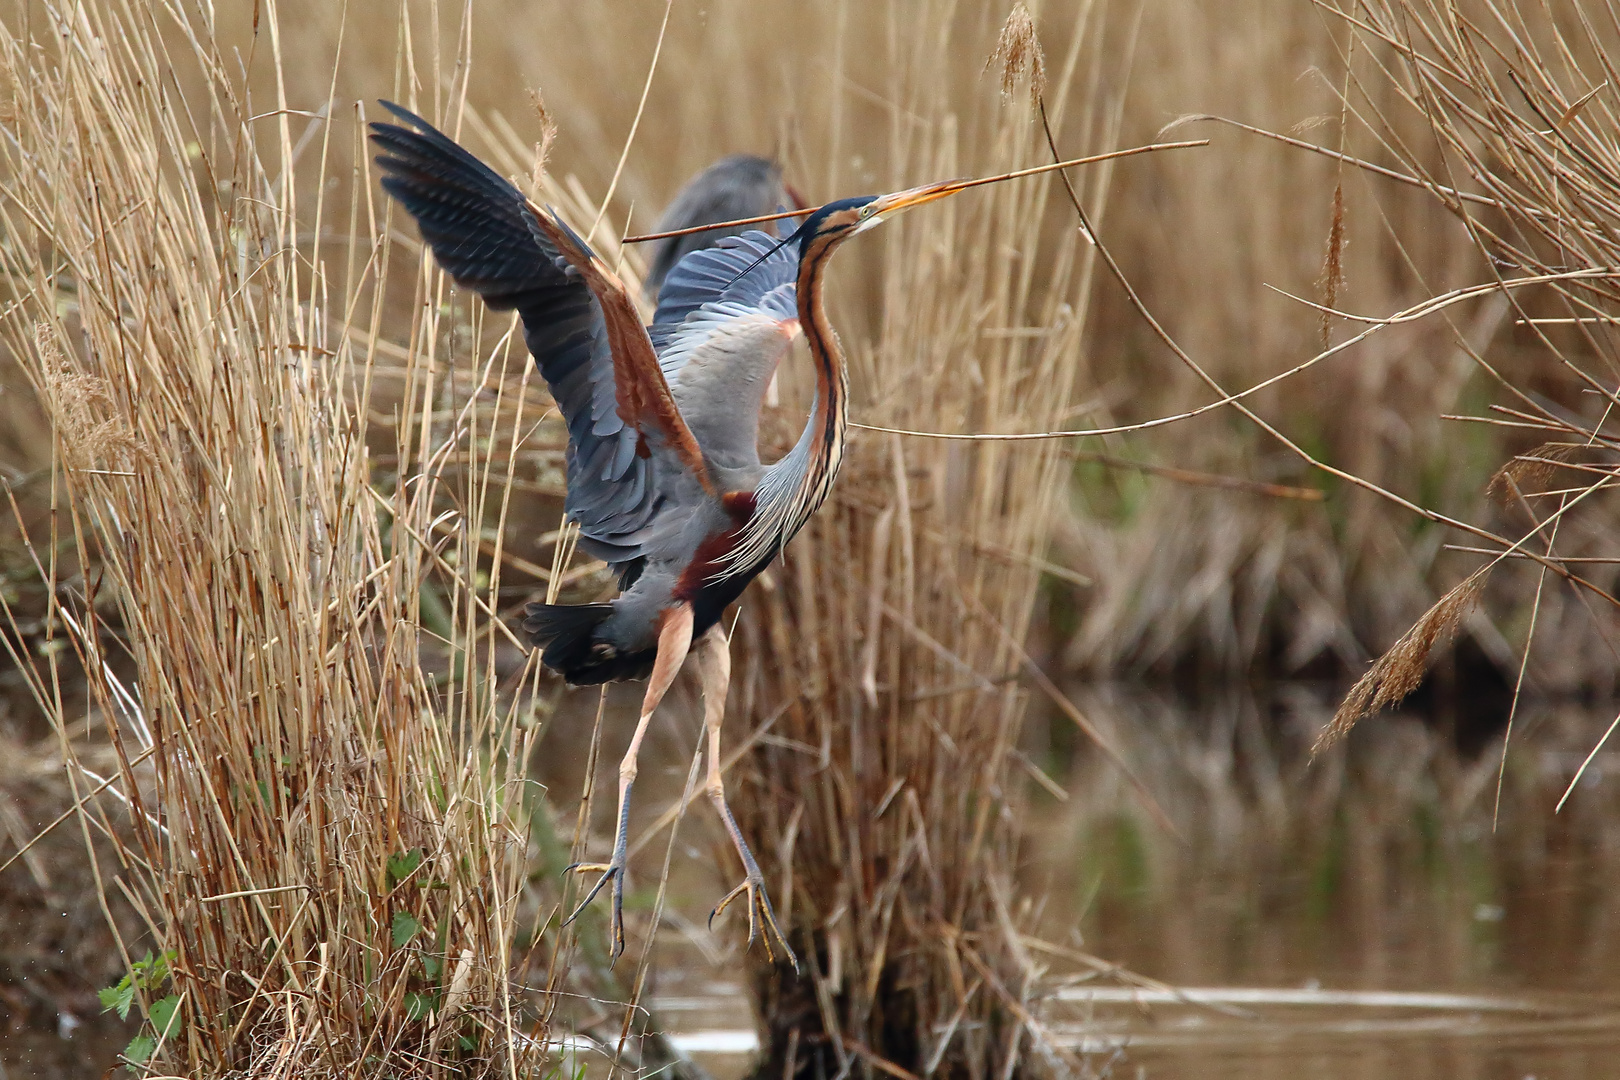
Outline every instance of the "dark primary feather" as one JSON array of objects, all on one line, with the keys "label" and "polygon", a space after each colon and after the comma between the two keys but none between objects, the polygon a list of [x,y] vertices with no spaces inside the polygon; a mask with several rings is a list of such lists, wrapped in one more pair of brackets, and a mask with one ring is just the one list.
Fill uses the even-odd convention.
[{"label": "dark primary feather", "polygon": [[543,647],[542,660],[547,667],[565,674],[572,685],[596,685],[605,682],[643,678],[650,672],[656,653],[651,651],[624,654],[595,636],[602,623],[613,614],[613,605],[606,603],[577,605],[528,604],[523,627],[535,643]]},{"label": "dark primary feather", "polygon": [[703,451],[679,410],[640,315],[621,279],[565,224],[548,212],[534,211],[536,224],[553,246],[584,279],[598,305],[612,355],[618,416],[636,428],[641,438],[637,453],[665,453],[667,462],[690,477],[711,497],[717,494]]},{"label": "dark primary feather", "polygon": [[582,546],[590,553],[624,569],[642,556],[643,532],[654,516],[657,492],[650,459],[637,455],[639,433],[619,416],[613,358],[599,305],[583,278],[542,232],[522,193],[472,155],[411,112],[383,102],[407,126],[373,123],[371,139],[385,152],[375,160],[386,174],[381,185],[412,214],[439,262],[459,284],[477,291],[493,309],[519,311],[528,345],[569,429],[567,512],[581,528]]}]

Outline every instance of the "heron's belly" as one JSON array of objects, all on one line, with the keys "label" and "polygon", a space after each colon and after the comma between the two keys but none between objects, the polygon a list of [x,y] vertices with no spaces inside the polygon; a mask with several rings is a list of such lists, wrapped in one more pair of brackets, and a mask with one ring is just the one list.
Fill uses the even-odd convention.
[{"label": "heron's belly", "polygon": [[726,607],[738,599],[750,583],[774,560],[774,555],[751,568],[740,571],[718,582],[707,584],[696,591],[690,598],[694,617],[694,639],[713,626],[720,620]]},{"label": "heron's belly", "polygon": [[775,553],[726,575],[726,557],[735,547],[753,511],[753,492],[730,492],[693,524],[697,526],[667,556],[650,558],[635,583],[612,602],[614,613],[603,624],[599,636],[626,655],[650,654],[655,649],[663,612],[676,603],[689,603],[693,609],[695,639],[719,621],[726,607],[738,598],[750,582],[773,560]]}]

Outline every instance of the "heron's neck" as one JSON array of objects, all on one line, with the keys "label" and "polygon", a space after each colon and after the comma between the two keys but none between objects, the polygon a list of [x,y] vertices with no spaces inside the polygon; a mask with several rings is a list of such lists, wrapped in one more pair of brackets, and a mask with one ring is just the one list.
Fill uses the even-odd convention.
[{"label": "heron's neck", "polygon": [[795,447],[767,469],[755,492],[754,510],[733,546],[721,558],[724,567],[719,576],[746,571],[754,572],[770,561],[807,521],[827,497],[842,460],[847,419],[847,377],[839,341],[826,316],[822,295],[822,275],[833,246],[821,239],[802,252],[796,284],[799,321],[816,368],[816,393],[806,425]]},{"label": "heron's neck", "polygon": [[799,445],[808,452],[808,467],[803,492],[813,511],[830,489],[841,462],[847,423],[848,376],[839,340],[826,315],[823,293],[823,274],[835,245],[826,239],[814,240],[801,259],[796,287],[800,324],[816,369],[816,395]]}]

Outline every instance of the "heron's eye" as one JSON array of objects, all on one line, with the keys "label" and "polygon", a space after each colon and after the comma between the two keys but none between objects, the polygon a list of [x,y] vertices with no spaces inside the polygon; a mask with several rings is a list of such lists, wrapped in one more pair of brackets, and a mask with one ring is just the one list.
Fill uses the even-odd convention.
[{"label": "heron's eye", "polygon": [[869,203],[859,208],[858,219],[864,220],[870,217],[873,212],[875,207],[875,203]]}]

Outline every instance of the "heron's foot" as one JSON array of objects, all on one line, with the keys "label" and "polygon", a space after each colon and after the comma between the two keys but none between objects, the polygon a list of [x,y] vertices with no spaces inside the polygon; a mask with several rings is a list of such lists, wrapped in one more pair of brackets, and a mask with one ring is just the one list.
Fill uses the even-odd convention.
[{"label": "heron's foot", "polygon": [[721,915],[727,907],[740,897],[746,897],[749,922],[748,944],[750,948],[760,935],[761,923],[764,929],[763,938],[768,958],[774,963],[777,957],[773,944],[773,939],[783,955],[798,973],[801,969],[796,955],[789,944],[776,919],[762,877],[756,869],[748,874],[745,880],[724,897],[712,911],[708,921],[711,928],[715,918]]},{"label": "heron's foot", "polygon": [[565,868],[564,873],[588,873],[595,872],[601,875],[581,902],[561,925],[566,926],[575,921],[608,883],[612,883],[611,947],[610,967],[624,951],[625,940],[622,909],[623,903],[624,866],[622,860],[617,857],[611,863],[576,863]]}]

